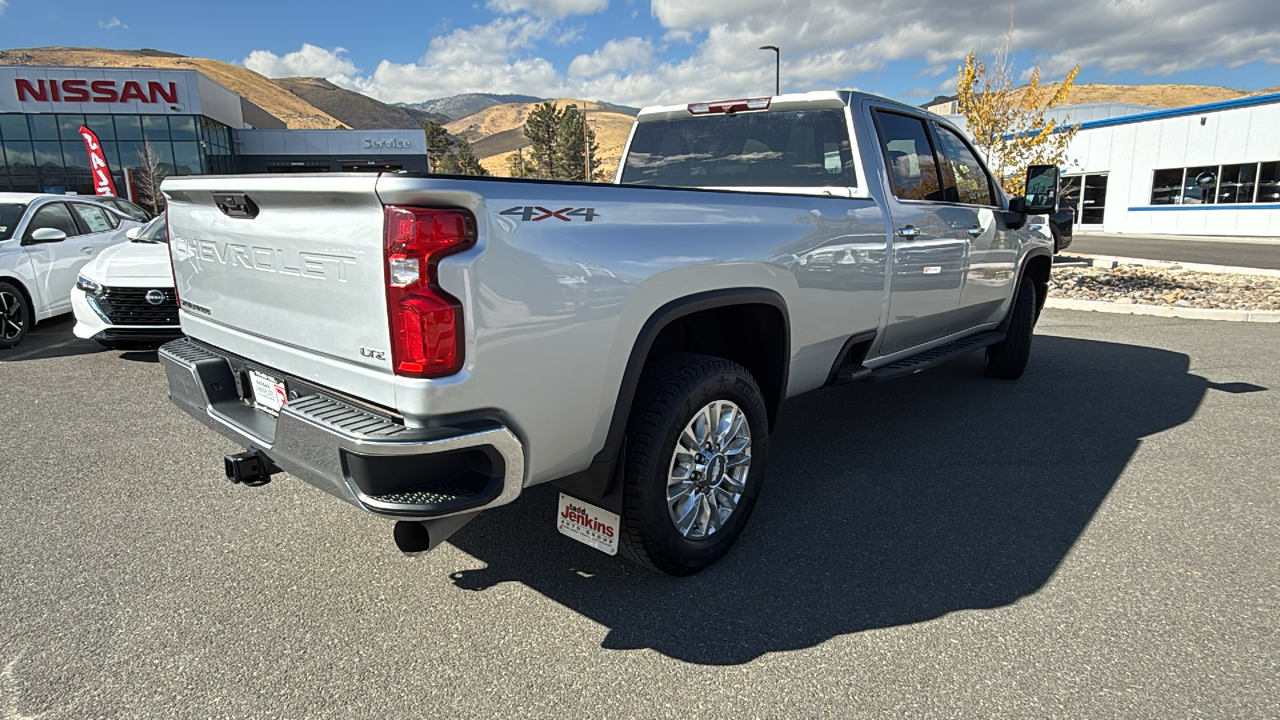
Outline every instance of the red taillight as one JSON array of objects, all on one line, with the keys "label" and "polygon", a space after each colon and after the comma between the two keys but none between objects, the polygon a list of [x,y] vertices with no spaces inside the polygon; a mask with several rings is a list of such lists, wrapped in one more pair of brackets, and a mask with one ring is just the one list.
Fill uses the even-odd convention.
[{"label": "red taillight", "polygon": [[385,241],[387,300],[390,323],[393,371],[400,376],[427,378],[454,374],[461,368],[463,359],[462,310],[460,302],[437,285],[437,265],[442,257],[472,247],[476,238],[475,223],[470,213],[394,206],[386,206],[385,211],[386,236]]}]

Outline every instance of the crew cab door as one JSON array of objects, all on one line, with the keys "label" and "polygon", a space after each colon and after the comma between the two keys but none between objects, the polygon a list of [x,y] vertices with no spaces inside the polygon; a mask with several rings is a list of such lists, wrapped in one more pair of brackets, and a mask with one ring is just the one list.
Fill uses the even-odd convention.
[{"label": "crew cab door", "polygon": [[[98,250],[92,238],[85,237],[66,202],[53,202],[44,204],[35,209],[25,229],[22,242],[31,263],[39,294],[45,302],[45,309],[53,314],[70,310],[70,293],[80,269],[97,254]],[[32,236],[35,230],[50,228],[60,230],[68,236],[63,240],[51,242],[37,242]]]},{"label": "crew cab door", "polygon": [[885,199],[891,221],[889,233],[892,246],[889,315],[879,354],[888,354],[928,342],[943,336],[959,310],[968,247],[967,214],[946,202],[950,188],[946,186],[939,155],[925,117],[873,106],[872,113],[885,168]]},{"label": "crew cab door", "polygon": [[1012,294],[1017,258],[1017,243],[1002,218],[1003,199],[991,177],[968,142],[948,127],[934,122],[933,127],[942,156],[944,184],[955,189],[951,198],[956,203],[948,211],[951,221],[965,230],[968,244],[966,269],[958,312],[947,333],[958,332],[998,319],[1004,301]]}]

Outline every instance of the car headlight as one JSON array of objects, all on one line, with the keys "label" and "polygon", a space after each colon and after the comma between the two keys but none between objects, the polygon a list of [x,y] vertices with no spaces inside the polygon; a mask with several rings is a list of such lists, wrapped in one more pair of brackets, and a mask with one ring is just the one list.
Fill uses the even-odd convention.
[{"label": "car headlight", "polygon": [[82,275],[77,276],[76,288],[85,292],[91,295],[96,295],[100,294],[102,290],[102,286],[98,283]]}]

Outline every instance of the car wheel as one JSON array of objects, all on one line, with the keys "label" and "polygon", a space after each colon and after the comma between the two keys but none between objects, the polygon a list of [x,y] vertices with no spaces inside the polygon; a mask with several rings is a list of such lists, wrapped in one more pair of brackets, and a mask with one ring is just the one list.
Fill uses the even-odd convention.
[{"label": "car wheel", "polygon": [[760,492],[764,476],[768,441],[767,412],[762,394],[750,373],[735,362],[704,355],[680,354],[660,361],[643,376],[628,426],[620,545],[624,555],[648,569],[675,575],[689,575],[706,568],[725,555],[744,528]]},{"label": "car wheel", "polygon": [[1005,332],[1006,336],[1004,340],[988,347],[986,353],[985,375],[1000,379],[1018,379],[1023,375],[1030,355],[1037,308],[1037,297],[1035,285],[1029,278],[1023,277],[1019,285],[1016,297]]},{"label": "car wheel", "polygon": [[8,282],[0,282],[0,349],[9,349],[17,346],[26,335],[32,320],[32,313],[24,295],[18,288]]}]

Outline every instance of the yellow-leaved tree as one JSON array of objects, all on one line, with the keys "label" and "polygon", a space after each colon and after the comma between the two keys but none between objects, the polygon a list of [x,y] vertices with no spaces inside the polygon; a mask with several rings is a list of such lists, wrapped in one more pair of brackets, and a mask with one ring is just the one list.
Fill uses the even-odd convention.
[{"label": "yellow-leaved tree", "polygon": [[1047,112],[1065,101],[1079,72],[1079,65],[1072,69],[1052,93],[1040,81],[1040,70],[1038,66],[1030,70],[1028,83],[1021,87],[1014,87],[1014,70],[1010,51],[1011,29],[1003,49],[996,51],[989,62],[979,58],[972,50],[959,68],[957,82],[958,110],[967,120],[969,133],[978,149],[984,153],[989,167],[1008,191],[1015,195],[1021,194],[1026,167],[1035,164],[1061,165],[1065,161],[1067,148],[1079,127],[1047,117]]}]

